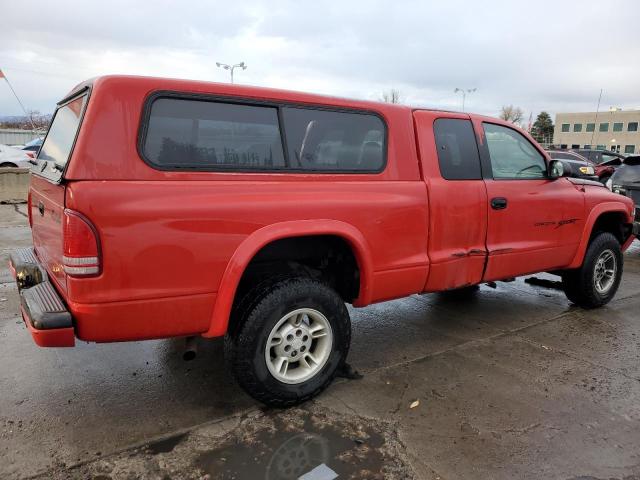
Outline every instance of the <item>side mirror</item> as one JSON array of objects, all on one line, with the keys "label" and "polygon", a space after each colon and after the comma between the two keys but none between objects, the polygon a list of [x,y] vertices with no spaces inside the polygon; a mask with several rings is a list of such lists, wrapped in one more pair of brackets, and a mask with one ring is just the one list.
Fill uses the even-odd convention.
[{"label": "side mirror", "polygon": [[565,169],[564,165],[561,161],[557,160],[551,160],[548,167],[548,176],[552,179],[556,179],[562,177],[565,173]]}]

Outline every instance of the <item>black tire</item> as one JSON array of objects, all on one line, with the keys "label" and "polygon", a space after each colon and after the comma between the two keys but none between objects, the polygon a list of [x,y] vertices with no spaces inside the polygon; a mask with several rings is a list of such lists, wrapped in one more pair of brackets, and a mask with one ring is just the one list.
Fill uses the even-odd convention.
[{"label": "black tire", "polygon": [[[347,358],[351,337],[351,327],[349,315],[344,302],[336,292],[324,283],[305,277],[291,277],[262,282],[243,296],[234,311],[232,318],[233,323],[225,340],[225,356],[233,374],[240,385],[250,396],[269,406],[281,408],[299,404],[317,395],[329,385]],[[325,316],[330,325],[333,338],[328,359],[316,374],[304,382],[293,384],[284,383],[273,376],[270,372],[265,358],[266,342],[272,330],[285,315],[299,308],[308,308],[316,310]]]},{"label": "black tire", "polygon": [[[575,270],[565,271],[562,275],[562,283],[563,289],[568,299],[578,306],[589,309],[601,307],[606,304],[615,296],[621,280],[623,268],[623,257],[620,244],[614,235],[610,233],[603,232],[595,235],[588,247],[581,267]],[[615,277],[611,286],[604,292],[599,292],[595,285],[596,263],[602,253],[608,250],[612,252],[616,263]]]}]

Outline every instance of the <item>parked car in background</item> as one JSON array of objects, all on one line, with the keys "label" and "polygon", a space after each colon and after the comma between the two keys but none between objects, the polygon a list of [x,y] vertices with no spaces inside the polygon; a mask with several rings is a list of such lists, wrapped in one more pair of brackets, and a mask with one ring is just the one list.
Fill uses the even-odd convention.
[{"label": "parked car in background", "polygon": [[623,164],[626,156],[622,154],[615,152],[603,150],[585,149],[572,149],[571,151],[579,154],[586,158],[594,164],[596,169],[596,173],[602,182],[606,183],[607,181],[615,171],[616,168]]},{"label": "parked car in background", "polygon": [[[624,162],[616,171],[607,183],[607,187],[615,193],[627,196],[633,200],[636,208],[635,219],[640,221],[640,155],[634,155],[626,158]],[[640,240],[640,235],[637,236]]]},{"label": "parked car in background", "polygon": [[593,162],[597,164],[608,164],[614,166],[618,166],[622,164],[626,156],[623,154],[611,151],[604,150],[590,149],[571,149],[570,151],[575,152],[583,156]]},{"label": "parked car in background", "polygon": [[19,167],[26,168],[30,168],[32,163],[28,162],[30,158],[26,151],[2,144],[0,144],[0,168],[12,167],[13,168]]},{"label": "parked car in background", "polygon": [[[548,150],[547,152],[552,159],[559,160],[563,163],[565,170],[565,175],[570,177],[586,179],[596,181],[600,181],[600,180],[596,173],[596,166],[584,157],[574,152],[563,150]],[[606,177],[608,179],[610,175]]]},{"label": "parked car in background", "polygon": [[32,152],[37,153],[41,146],[43,142],[43,138],[37,138],[33,140],[32,140],[24,145],[21,149],[24,151],[28,151]]}]

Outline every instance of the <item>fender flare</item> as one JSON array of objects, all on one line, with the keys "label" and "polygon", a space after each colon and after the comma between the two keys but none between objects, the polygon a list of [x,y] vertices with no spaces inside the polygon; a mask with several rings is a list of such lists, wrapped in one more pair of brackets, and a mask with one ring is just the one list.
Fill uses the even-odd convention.
[{"label": "fender flare", "polygon": [[373,271],[371,255],[371,250],[365,238],[359,230],[350,224],[341,221],[328,219],[304,220],[280,222],[263,227],[250,234],[237,248],[228,263],[219,286],[208,331],[202,333],[202,337],[217,337],[226,334],[232,306],[239,282],[248,264],[262,248],[271,242],[285,238],[320,235],[334,235],[343,238],[352,248],[360,273],[360,286],[358,298],[354,301],[354,305],[363,306],[371,303]]},{"label": "fender flare", "polygon": [[603,214],[608,213],[621,213],[626,217],[628,224],[633,222],[627,207],[623,202],[611,201],[596,205],[589,214],[586,221],[577,251],[572,261],[567,268],[571,269],[580,267],[582,263],[587,250],[593,227],[598,218]]}]

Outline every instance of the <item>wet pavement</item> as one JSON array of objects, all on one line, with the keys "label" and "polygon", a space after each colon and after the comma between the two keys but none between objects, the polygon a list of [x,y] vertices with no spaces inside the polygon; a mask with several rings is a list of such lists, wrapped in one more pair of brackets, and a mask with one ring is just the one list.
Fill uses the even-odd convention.
[{"label": "wet pavement", "polygon": [[73,349],[40,349],[34,345],[19,317],[17,294],[5,264],[8,250],[31,244],[23,206],[0,205],[0,478],[125,478],[296,479],[322,464],[342,478],[459,479],[497,478],[640,479],[640,245],[637,241],[625,257],[625,276],[616,300],[602,310],[586,311],[570,306],[561,291],[524,282],[498,283],[496,289],[484,286],[472,296],[421,295],[353,311],[353,345],[348,361],[365,376],[360,380],[339,379],[317,399],[293,410],[266,410],[244,394],[224,370],[222,342],[201,340],[199,355],[193,362],[182,361],[182,341],[170,340],[101,345],[80,343]]}]

